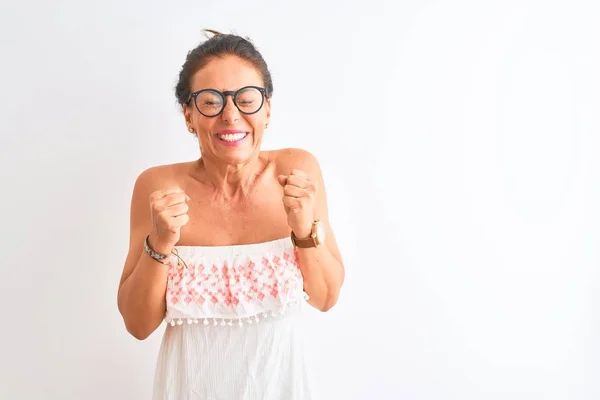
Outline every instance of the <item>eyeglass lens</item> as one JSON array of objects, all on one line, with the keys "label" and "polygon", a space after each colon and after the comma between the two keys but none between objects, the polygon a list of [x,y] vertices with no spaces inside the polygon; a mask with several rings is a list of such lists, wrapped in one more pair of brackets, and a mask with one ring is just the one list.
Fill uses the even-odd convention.
[{"label": "eyeglass lens", "polygon": [[[234,102],[242,113],[249,114],[257,112],[260,108],[262,106],[263,98],[261,91],[256,88],[244,88],[236,93],[234,100]],[[207,116],[214,116],[220,113],[224,107],[224,100],[219,92],[212,90],[207,90],[198,94],[196,98],[196,106],[201,113]]]}]

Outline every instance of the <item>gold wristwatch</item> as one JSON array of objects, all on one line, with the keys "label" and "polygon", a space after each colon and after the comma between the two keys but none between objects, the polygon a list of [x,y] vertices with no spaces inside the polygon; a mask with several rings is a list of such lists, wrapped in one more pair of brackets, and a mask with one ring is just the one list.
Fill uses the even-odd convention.
[{"label": "gold wristwatch", "polygon": [[291,235],[291,239],[294,246],[298,248],[308,248],[317,247],[324,244],[326,235],[325,231],[325,227],[322,221],[317,220],[313,222],[310,236],[307,238],[297,238],[292,230]]}]

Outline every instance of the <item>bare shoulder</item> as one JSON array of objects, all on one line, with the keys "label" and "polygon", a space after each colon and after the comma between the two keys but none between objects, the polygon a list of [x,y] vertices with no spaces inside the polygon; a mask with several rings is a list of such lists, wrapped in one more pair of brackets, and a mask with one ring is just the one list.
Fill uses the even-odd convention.
[{"label": "bare shoulder", "polygon": [[276,164],[278,173],[286,175],[290,174],[293,169],[298,169],[307,173],[311,176],[319,180],[321,176],[321,171],[319,163],[315,155],[307,150],[298,148],[285,148],[273,151],[273,158]]},{"label": "bare shoulder", "polygon": [[136,179],[134,190],[149,194],[166,186],[179,185],[179,179],[183,176],[182,172],[188,170],[191,163],[186,162],[184,163],[168,164],[149,167],[141,172]]}]

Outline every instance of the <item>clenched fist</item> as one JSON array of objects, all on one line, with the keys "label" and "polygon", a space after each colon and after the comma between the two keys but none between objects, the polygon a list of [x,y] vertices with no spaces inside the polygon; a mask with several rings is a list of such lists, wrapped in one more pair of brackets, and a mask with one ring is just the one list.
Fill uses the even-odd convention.
[{"label": "clenched fist", "polygon": [[149,245],[155,251],[162,254],[170,254],[173,248],[179,240],[181,228],[188,223],[189,219],[188,212],[188,202],[190,198],[180,187],[173,187],[168,189],[155,191],[150,196],[150,205],[152,228],[149,239]]},{"label": "clenched fist", "polygon": [[299,238],[305,238],[311,235],[311,228],[315,218],[314,212],[317,189],[316,184],[311,180],[306,172],[297,169],[293,169],[291,175],[278,175],[278,181],[282,186],[284,191],[283,202],[288,219],[288,224],[294,233]]}]

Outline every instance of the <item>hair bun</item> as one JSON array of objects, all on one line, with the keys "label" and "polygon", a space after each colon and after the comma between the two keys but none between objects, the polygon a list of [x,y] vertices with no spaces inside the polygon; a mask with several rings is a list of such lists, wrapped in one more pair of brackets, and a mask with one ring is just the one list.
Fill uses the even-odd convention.
[{"label": "hair bun", "polygon": [[205,37],[210,38],[209,35],[210,34],[212,34],[212,37],[222,35],[222,33],[218,31],[210,29],[203,29],[203,30]]}]

